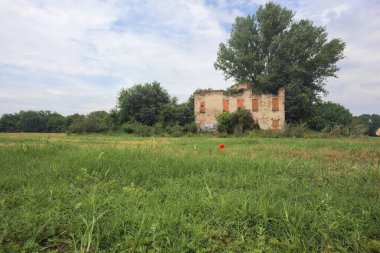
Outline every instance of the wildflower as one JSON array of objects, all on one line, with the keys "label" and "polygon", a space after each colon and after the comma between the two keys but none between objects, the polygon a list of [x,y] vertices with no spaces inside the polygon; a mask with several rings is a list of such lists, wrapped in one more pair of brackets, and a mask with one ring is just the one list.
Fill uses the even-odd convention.
[{"label": "wildflower", "polygon": [[224,144],[219,144],[218,146],[219,150],[223,150],[224,148]]}]

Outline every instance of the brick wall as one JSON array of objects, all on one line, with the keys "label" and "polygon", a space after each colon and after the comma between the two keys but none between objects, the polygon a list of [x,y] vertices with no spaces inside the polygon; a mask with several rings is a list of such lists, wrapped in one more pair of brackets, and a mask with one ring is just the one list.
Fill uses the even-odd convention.
[{"label": "brick wall", "polygon": [[[217,123],[216,116],[228,108],[228,111],[232,112],[236,111],[238,107],[242,107],[251,111],[254,120],[259,124],[261,129],[265,129],[282,130],[285,124],[285,91],[282,87],[276,96],[269,94],[261,95],[253,94],[250,88],[240,94],[228,95],[224,95],[222,91],[213,91],[195,94],[194,99],[194,108],[195,120],[198,126],[202,129],[215,129]],[[244,85],[234,85],[232,88],[242,87]],[[204,106],[204,112],[203,110],[202,103]]]}]

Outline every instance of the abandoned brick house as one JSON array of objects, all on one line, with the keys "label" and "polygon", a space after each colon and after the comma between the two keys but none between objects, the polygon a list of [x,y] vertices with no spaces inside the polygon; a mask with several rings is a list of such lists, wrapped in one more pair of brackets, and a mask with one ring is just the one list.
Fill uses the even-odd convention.
[{"label": "abandoned brick house", "polygon": [[215,129],[217,122],[216,118],[221,112],[226,111],[233,112],[240,108],[244,108],[250,110],[252,114],[254,122],[259,124],[260,129],[282,130],[285,124],[285,91],[282,87],[278,92],[278,95],[266,94],[254,94],[247,84],[234,84],[230,89],[242,91],[235,94],[228,94],[222,90],[214,90],[201,92],[194,94],[194,107],[195,121],[200,129]]}]

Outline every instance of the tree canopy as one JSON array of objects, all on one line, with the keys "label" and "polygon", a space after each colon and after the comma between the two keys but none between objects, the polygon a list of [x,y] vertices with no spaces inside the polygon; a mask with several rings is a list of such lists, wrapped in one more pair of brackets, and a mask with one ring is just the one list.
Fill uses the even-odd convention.
[{"label": "tree canopy", "polygon": [[328,93],[324,88],[327,77],[336,77],[336,73],[339,69],[336,64],[343,56],[345,44],[341,39],[328,40],[328,35],[325,27],[316,26],[308,19],[294,20],[294,12],[271,2],[264,6],[260,6],[255,14],[244,17],[237,17],[233,26],[230,37],[227,42],[220,44],[216,62],[214,64],[215,69],[223,71],[226,79],[233,78],[238,82],[248,83],[256,93],[276,93],[281,86],[286,88],[286,119],[291,122],[306,120],[310,117],[311,107],[320,99],[320,95]]},{"label": "tree canopy", "polygon": [[344,126],[348,126],[352,123],[353,117],[349,110],[337,103],[332,102],[328,101],[329,102],[322,102],[317,104],[314,108],[313,116],[310,120],[309,124],[311,128],[317,130],[321,130],[326,128],[330,128],[336,125]]},{"label": "tree canopy", "polygon": [[151,126],[157,122],[160,111],[161,106],[170,102],[170,97],[167,91],[157,82],[151,82],[153,83],[137,84],[130,88],[126,89],[122,89],[119,94],[117,106],[119,113],[119,120],[122,122],[134,121],[142,123]]},{"label": "tree canopy", "polygon": [[380,127],[380,115],[374,114],[370,115],[368,114],[364,114],[357,117],[356,117],[359,121],[367,127],[367,132],[369,136],[376,136],[376,132]]}]

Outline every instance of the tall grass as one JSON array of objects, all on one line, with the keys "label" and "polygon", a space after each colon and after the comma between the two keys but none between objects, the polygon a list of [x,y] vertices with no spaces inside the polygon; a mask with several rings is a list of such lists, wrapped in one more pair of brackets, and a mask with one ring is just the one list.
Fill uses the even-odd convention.
[{"label": "tall grass", "polygon": [[[32,135],[22,136],[1,134],[0,139],[0,245],[3,252],[33,251],[82,252],[313,252],[380,252],[380,171],[379,164],[380,148],[378,139],[316,139],[226,138],[145,138],[118,136],[68,136]],[[225,150],[217,150],[220,142],[225,144]]]}]

